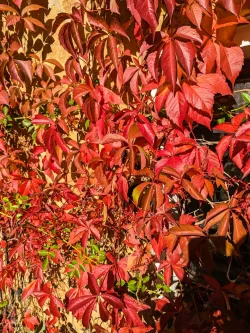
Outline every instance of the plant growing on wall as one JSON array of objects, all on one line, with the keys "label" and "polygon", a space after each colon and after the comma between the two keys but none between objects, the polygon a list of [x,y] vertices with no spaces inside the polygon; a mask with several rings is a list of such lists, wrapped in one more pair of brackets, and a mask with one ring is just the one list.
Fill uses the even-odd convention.
[{"label": "plant growing on wall", "polygon": [[[51,25],[46,19],[48,12],[45,2],[12,0],[7,2],[0,1],[0,13],[2,18],[0,56],[0,289],[1,328],[3,332],[21,332],[24,328],[33,331],[61,332],[62,323],[70,312],[87,327],[98,333],[165,332],[172,327],[178,332],[227,332],[235,327],[245,333],[247,326],[243,313],[249,300],[248,243],[250,208],[249,176],[250,120],[250,96],[244,91],[245,106],[232,110],[221,104],[221,96],[229,100],[244,61],[243,51],[232,42],[238,24],[250,24],[241,14],[246,4],[245,0],[184,0],[80,0],[72,4],[72,13],[59,13]],[[47,43],[53,37],[69,55],[64,66],[48,54]],[[66,287],[62,292],[59,283],[63,280]],[[96,321],[96,312],[102,323]]]}]

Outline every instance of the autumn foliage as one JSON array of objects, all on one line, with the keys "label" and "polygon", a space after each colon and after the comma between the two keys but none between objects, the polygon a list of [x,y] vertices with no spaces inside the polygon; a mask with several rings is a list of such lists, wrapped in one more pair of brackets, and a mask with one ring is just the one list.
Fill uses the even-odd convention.
[{"label": "autumn foliage", "polygon": [[[93,332],[102,333],[183,332],[248,332],[250,294],[248,237],[250,225],[250,190],[249,185],[250,163],[250,96],[244,92],[245,106],[233,109],[231,105],[232,91],[244,61],[243,51],[232,41],[238,24],[249,24],[243,12],[249,0],[80,0],[72,4],[72,13],[60,13],[52,23],[46,19],[49,12],[46,1],[9,0],[0,2],[1,28],[0,65],[0,332],[71,332],[72,323],[65,318],[71,313]],[[64,66],[48,52],[47,45],[54,39],[59,39],[60,47],[69,54]],[[63,293],[59,287],[61,280],[66,286]]]}]

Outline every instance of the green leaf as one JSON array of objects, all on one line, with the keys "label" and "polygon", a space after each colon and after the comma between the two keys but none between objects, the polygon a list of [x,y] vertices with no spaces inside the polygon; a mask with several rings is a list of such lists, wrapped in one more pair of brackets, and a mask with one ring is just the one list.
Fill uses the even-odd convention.
[{"label": "green leaf", "polygon": [[133,285],[134,285],[138,282],[135,280],[130,280],[129,282],[128,280],[128,285],[130,286]]},{"label": "green leaf", "polygon": [[246,93],[242,92],[244,93],[241,93],[241,96],[243,100],[247,103],[250,103],[250,95]]},{"label": "green leaf", "polygon": [[96,259],[96,255],[90,255],[89,258],[92,259]]},{"label": "green leaf", "polygon": [[221,124],[225,122],[225,117],[218,119],[217,122],[219,124]]},{"label": "green leaf", "polygon": [[22,122],[23,126],[26,127],[30,127],[28,126],[32,125],[31,121],[28,119],[24,119]]},{"label": "green leaf", "polygon": [[47,256],[43,262],[42,267],[43,270],[45,271],[47,269],[49,261],[48,256]]},{"label": "green leaf", "polygon": [[143,283],[147,283],[150,279],[150,277],[149,276],[145,276],[143,279]]},{"label": "green leaf", "polygon": [[163,288],[164,291],[168,293],[172,292],[172,290],[166,285],[164,285]]},{"label": "green leaf", "polygon": [[[120,281],[120,285],[121,287],[125,285],[126,283],[126,281],[121,279]],[[117,283],[119,284],[119,280]]]},{"label": "green leaf", "polygon": [[77,278],[80,278],[80,273],[78,269],[75,269],[74,274]]},{"label": "green leaf", "polygon": [[3,308],[8,305],[8,300],[6,300],[0,303],[0,308]]},{"label": "green leaf", "polygon": [[90,124],[90,120],[88,118],[85,122],[85,129],[88,130]]},{"label": "green leaf", "polygon": [[4,107],[3,105],[2,112],[5,114],[3,115],[7,115],[9,108],[5,105]]},{"label": "green leaf", "polygon": [[74,265],[70,264],[68,264],[67,267],[71,269],[74,269],[76,267]]},{"label": "green leaf", "polygon": [[39,250],[38,253],[40,256],[47,256],[51,253],[45,250]]},{"label": "green leaf", "polygon": [[82,271],[85,272],[86,271],[85,267],[81,264],[79,266]]},{"label": "green leaf", "polygon": [[69,278],[72,278],[74,276],[75,272],[73,271],[72,271],[68,273]]},{"label": "green leaf", "polygon": [[162,274],[161,273],[157,273],[157,277],[161,280],[164,281],[164,278]]},{"label": "green leaf", "polygon": [[97,245],[95,243],[94,245],[93,243],[92,248],[94,252],[93,254],[97,252],[98,254],[99,250],[99,249]]},{"label": "green leaf", "polygon": [[137,289],[136,282],[135,280],[131,280],[128,282],[128,286],[129,290],[134,291],[138,290]]}]

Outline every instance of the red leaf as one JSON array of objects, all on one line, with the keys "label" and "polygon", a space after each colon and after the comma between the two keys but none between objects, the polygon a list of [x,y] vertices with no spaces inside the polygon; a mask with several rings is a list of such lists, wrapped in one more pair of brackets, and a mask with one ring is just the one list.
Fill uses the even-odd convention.
[{"label": "red leaf", "polygon": [[12,0],[17,7],[18,5],[18,8],[22,8],[21,7],[23,0]]},{"label": "red leaf", "polygon": [[0,104],[4,104],[9,105],[9,97],[8,93],[4,90],[0,91]]},{"label": "red leaf", "polygon": [[134,202],[136,206],[138,206],[141,194],[142,194],[145,189],[150,183],[151,182],[144,182],[140,184],[133,190],[132,197]]},{"label": "red leaf", "polygon": [[119,10],[119,6],[117,5],[116,0],[111,0],[110,3],[110,10],[115,13],[120,14]]},{"label": "red leaf", "polygon": [[[28,26],[30,22],[30,25],[33,26],[33,24],[45,30],[47,30],[43,23],[36,19],[37,18],[29,17],[27,17],[23,18],[23,19]],[[34,29],[29,29],[32,30]]]},{"label": "red leaf", "polygon": [[233,230],[233,241],[237,247],[240,247],[241,244],[243,244],[246,238],[247,234],[247,232],[243,225],[242,221],[239,218],[235,213],[232,213],[233,221],[233,225],[234,229]]},{"label": "red leaf", "polygon": [[110,30],[113,31],[114,31],[121,35],[125,37],[129,40],[130,40],[130,39],[126,32],[118,21],[114,19],[114,21],[113,19],[110,25]]},{"label": "red leaf", "polygon": [[149,54],[146,61],[147,61],[147,66],[150,73],[155,81],[158,81],[158,67],[159,55],[158,51],[156,51]]},{"label": "red leaf", "polygon": [[239,46],[226,47],[221,44],[220,45],[220,55],[221,69],[225,75],[231,82],[234,87],[234,85],[235,81],[239,74],[242,68],[244,61],[244,56],[243,52]]},{"label": "red leaf", "polygon": [[91,301],[93,302],[91,303],[85,308],[82,318],[82,323],[84,327],[88,328],[90,323],[91,315],[94,309],[95,303],[95,301]]},{"label": "red leaf", "polygon": [[205,200],[203,196],[200,193],[189,180],[185,179],[182,179],[182,185],[186,192],[188,192],[191,196],[192,197],[197,200],[201,200],[203,201]]},{"label": "red leaf", "polygon": [[18,71],[15,61],[12,59],[11,59],[8,64],[10,73],[12,78],[13,79],[19,81],[21,83],[23,83]]},{"label": "red leaf", "polygon": [[74,312],[78,310],[84,306],[91,302],[94,302],[96,300],[96,296],[94,295],[85,295],[83,296],[72,299],[69,300],[68,307],[67,307],[69,312],[70,311]]},{"label": "red leaf", "polygon": [[68,244],[69,245],[76,243],[82,236],[85,231],[86,233],[86,227],[85,227],[80,226],[76,228],[71,231],[69,239]]},{"label": "red leaf", "polygon": [[131,79],[134,74],[138,71],[138,68],[134,67],[127,67],[124,72],[123,75],[123,83],[125,83]]},{"label": "red leaf", "polygon": [[15,59],[15,63],[17,64],[20,69],[29,80],[31,84],[32,81],[32,64],[30,60],[24,61],[23,60],[19,60]]},{"label": "red leaf", "polygon": [[184,69],[188,76],[191,75],[193,67],[194,60],[196,52],[196,49],[193,43],[191,42],[181,42],[177,40],[176,39],[175,44],[176,54],[178,58],[178,61],[180,64]]},{"label": "red leaf", "polygon": [[167,97],[165,104],[166,113],[170,120],[171,120],[176,124],[181,127],[184,119],[186,115],[188,108],[188,104],[182,92],[178,91],[177,91],[175,95],[170,91]]},{"label": "red leaf", "polygon": [[118,63],[118,58],[117,45],[116,38],[111,35],[109,35],[107,41],[107,43],[108,53],[117,71],[118,71],[119,61]]},{"label": "red leaf", "polygon": [[182,87],[186,100],[194,107],[198,109],[210,112],[210,111],[213,106],[214,100],[214,94],[206,88],[195,85],[188,85],[188,84],[184,82]]},{"label": "red leaf", "polygon": [[108,303],[112,305],[114,307],[120,309],[122,309],[124,306],[121,300],[117,297],[110,293],[104,293],[106,294],[102,294],[102,298]]},{"label": "red leaf", "polygon": [[6,18],[6,24],[9,28],[9,26],[14,25],[18,22],[20,21],[20,16],[16,15],[8,15]]},{"label": "red leaf", "polygon": [[43,64],[43,67],[44,71],[48,77],[52,79],[54,81],[56,81],[56,77],[55,76],[54,71],[51,67],[46,64]]},{"label": "red leaf", "polygon": [[69,14],[63,13],[59,13],[56,18],[54,22],[53,21],[52,31],[51,31],[53,35],[56,32],[59,27],[65,20],[70,19],[71,19],[71,16]]},{"label": "red leaf", "polygon": [[56,298],[52,295],[51,294],[50,301],[49,309],[51,313],[54,317],[60,318],[61,316],[60,311],[59,313],[58,307],[55,301]]},{"label": "red leaf", "polygon": [[217,74],[211,73],[209,74],[197,76],[197,84],[201,87],[207,89],[213,93],[215,96],[215,94],[228,95],[232,95],[231,89],[229,87],[226,81],[225,82],[225,77],[220,74]]},{"label": "red leaf", "polygon": [[190,21],[200,29],[202,18],[202,14],[203,12],[201,7],[196,3],[192,3],[192,5],[186,7],[186,14]]},{"label": "red leaf", "polygon": [[134,310],[138,312],[143,311],[151,308],[149,307],[151,306],[142,303],[138,301],[130,296],[126,294],[123,294],[123,299],[126,306],[126,307]]},{"label": "red leaf", "polygon": [[83,54],[84,53],[83,50],[81,38],[79,32],[77,28],[77,26],[74,20],[72,20],[70,25],[71,29],[70,28],[72,35],[72,36],[80,52],[80,54]]},{"label": "red leaf", "polygon": [[54,122],[51,119],[41,114],[37,114],[39,115],[36,115],[34,119],[32,121],[33,124],[52,124],[53,126]]},{"label": "red leaf", "polygon": [[114,134],[110,133],[112,134],[108,134],[101,140],[99,141],[103,144],[106,144],[118,142],[126,142],[127,144],[127,140],[122,136],[118,134]]},{"label": "red leaf", "polygon": [[179,236],[199,236],[204,237],[205,235],[200,228],[192,225],[183,224],[185,225],[179,225],[181,226],[177,227],[178,226],[170,228],[169,232],[172,234]]},{"label": "red leaf", "polygon": [[56,142],[61,149],[66,153],[69,153],[70,151],[70,150],[65,143],[59,132],[56,131],[55,134],[55,138]]},{"label": "red leaf", "polygon": [[101,320],[104,322],[108,321],[109,317],[110,314],[102,301],[100,301],[99,304],[99,311]]},{"label": "red leaf", "polygon": [[222,159],[231,141],[232,137],[231,135],[227,136],[224,136],[217,145],[216,147],[216,151],[221,162],[222,160]]},{"label": "red leaf", "polygon": [[169,286],[170,286],[171,280],[173,273],[172,267],[171,265],[167,265],[169,266],[165,267],[164,272],[164,277],[165,283]]},{"label": "red leaf", "polygon": [[206,224],[204,230],[208,230],[209,229],[213,226],[218,223],[225,223],[223,224],[227,226],[229,221],[230,216],[230,212],[228,207],[226,204],[222,203],[217,205],[207,214],[206,221],[205,220]]},{"label": "red leaf", "polygon": [[105,20],[100,17],[95,17],[91,15],[88,13],[87,12],[87,17],[91,25],[96,26],[94,27],[100,28],[104,30],[108,31],[109,29],[108,25]]},{"label": "red leaf", "polygon": [[96,87],[96,90],[100,91],[102,95],[105,104],[106,103],[119,104],[123,104],[123,102],[119,95],[115,94],[114,92],[103,86],[100,86]]},{"label": "red leaf", "polygon": [[84,96],[89,93],[92,89],[88,85],[84,84],[82,84],[78,85],[75,89],[74,87],[73,93],[73,97],[75,100],[79,97]]},{"label": "red leaf", "polygon": [[174,11],[176,0],[164,0],[166,6],[169,14],[171,20]]},{"label": "red leaf", "polygon": [[36,4],[31,4],[33,5],[29,5],[25,7],[24,8],[21,13],[21,16],[23,16],[28,12],[33,11],[37,11],[41,9],[45,9],[45,8],[41,6]]},{"label": "red leaf", "polygon": [[142,123],[137,122],[137,125],[139,129],[143,135],[144,137],[148,142],[151,146],[153,146],[155,138],[155,133],[153,129],[151,124],[145,123],[142,124]]},{"label": "red leaf", "polygon": [[12,7],[8,5],[2,4],[0,4],[0,11],[7,11],[12,12],[18,15],[20,14]]},{"label": "red leaf", "polygon": [[172,266],[174,272],[180,281],[182,281],[184,277],[185,274],[184,269],[175,265]]},{"label": "red leaf", "polygon": [[125,177],[122,176],[118,179],[117,184],[119,193],[120,193],[125,201],[128,202],[129,198],[128,200],[128,183]]},{"label": "red leaf", "polygon": [[39,322],[36,317],[30,315],[30,311],[29,310],[25,312],[23,322],[25,326],[29,328],[29,330],[33,331],[35,326],[39,324]]},{"label": "red leaf", "polygon": [[135,8],[138,12],[142,19],[144,19],[149,25],[154,35],[158,24],[155,12],[154,4],[152,0],[134,0],[134,6]]},{"label": "red leaf", "polygon": [[174,44],[172,40],[169,40],[164,47],[161,58],[161,65],[163,72],[165,75],[167,79],[171,84],[173,86],[173,90],[175,90],[176,81],[177,77],[176,61],[176,57],[174,48]]},{"label": "red leaf", "polygon": [[100,288],[99,287],[96,279],[92,273],[88,273],[88,285],[90,292],[94,295],[99,295],[100,291]]},{"label": "red leaf", "polygon": [[211,219],[214,218],[214,217],[222,212],[223,212],[228,209],[228,205],[225,203],[219,203],[221,204],[217,204],[213,209],[209,211],[206,218],[206,222],[207,222]]},{"label": "red leaf", "polygon": [[201,56],[203,60],[204,64],[204,66],[200,67],[201,70],[203,74],[209,73],[211,72],[215,64],[216,58],[216,49],[213,42],[209,39],[204,47],[201,52]]},{"label": "red leaf", "polygon": [[238,17],[241,9],[241,5],[236,4],[236,1],[234,0],[219,0],[218,3],[219,4],[221,4],[224,8]]},{"label": "red leaf", "polygon": [[39,279],[37,280],[35,280],[30,283],[24,290],[22,296],[22,300],[24,300],[30,296],[34,291],[36,291],[40,290],[40,287],[41,283]]},{"label": "red leaf", "polygon": [[175,34],[175,37],[179,37],[190,40],[199,42],[200,44],[202,41],[202,40],[199,34],[195,29],[190,27],[191,26],[182,26],[178,28]]},{"label": "red leaf", "polygon": [[223,124],[216,125],[214,128],[214,129],[222,131],[227,133],[234,134],[236,130],[235,126],[234,126],[230,123],[221,123]]}]

